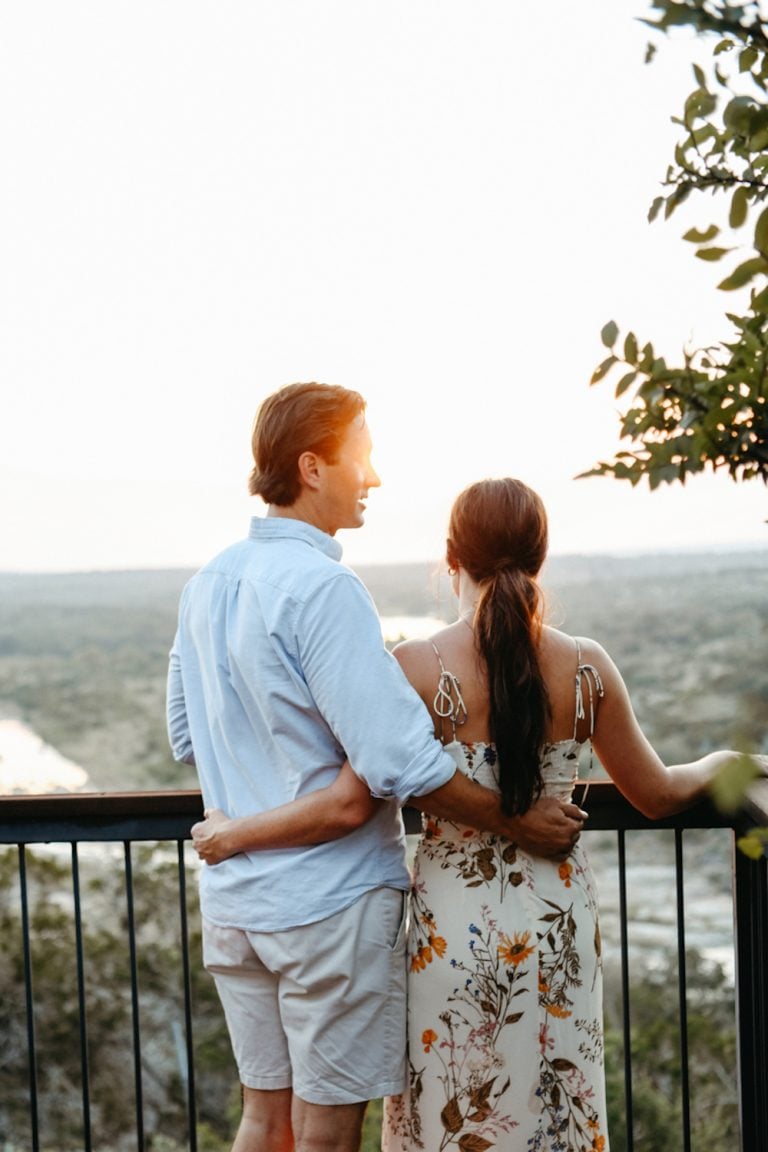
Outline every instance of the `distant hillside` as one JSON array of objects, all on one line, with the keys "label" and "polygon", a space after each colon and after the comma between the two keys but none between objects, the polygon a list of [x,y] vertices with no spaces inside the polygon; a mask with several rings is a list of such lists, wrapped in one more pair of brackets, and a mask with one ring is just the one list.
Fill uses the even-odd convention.
[{"label": "distant hillside", "polygon": [[[544,574],[552,622],[575,634],[592,635],[607,647],[627,678],[638,716],[662,755],[671,760],[688,758],[714,746],[741,741],[768,749],[768,550],[723,554],[682,554],[633,557],[553,557]],[[174,570],[56,575],[0,574],[0,714],[19,716],[52,745],[88,771],[92,787],[101,790],[194,786],[194,774],[172,762],[167,748],[163,707],[167,656],[173,637],[178,596],[190,572]],[[451,620],[454,610],[447,580],[436,564],[362,566],[358,569],[382,615],[438,615]]]}]

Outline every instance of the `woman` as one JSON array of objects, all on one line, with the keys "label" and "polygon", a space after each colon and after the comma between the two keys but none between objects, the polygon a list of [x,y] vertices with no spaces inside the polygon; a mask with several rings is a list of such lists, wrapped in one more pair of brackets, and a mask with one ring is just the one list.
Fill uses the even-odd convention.
[{"label": "woman", "polygon": [[[578,843],[562,861],[530,856],[512,842],[431,817],[425,818],[415,862],[409,933],[409,1093],[387,1102],[382,1143],[386,1151],[503,1148],[508,1152],[550,1152],[562,1148],[599,1152],[608,1150],[604,1091],[600,945],[595,888],[586,855]],[[437,734],[469,777],[500,791],[505,811],[523,814],[541,792],[570,800],[583,749],[591,762],[592,750],[629,801],[652,819],[677,811],[700,796],[713,772],[736,753],[716,752],[690,764],[665,768],[637,725],[623,680],[607,653],[593,640],[577,640],[543,624],[538,576],[547,552],[547,518],[540,498],[517,479],[500,479],[472,484],[455,501],[450,520],[447,559],[460,612],[457,621],[428,640],[408,641],[394,650],[402,668],[432,714]],[[217,812],[192,830],[199,854],[211,864],[237,851],[283,843],[310,843],[343,833],[347,808],[366,803],[365,788],[347,766],[332,787],[269,813],[230,822]]]}]

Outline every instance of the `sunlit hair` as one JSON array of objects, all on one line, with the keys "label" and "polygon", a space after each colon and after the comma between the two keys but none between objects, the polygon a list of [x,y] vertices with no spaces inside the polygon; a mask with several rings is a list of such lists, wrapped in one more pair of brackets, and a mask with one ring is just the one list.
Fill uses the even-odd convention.
[{"label": "sunlit hair", "polygon": [[301,485],[298,470],[298,458],[306,451],[314,452],[328,463],[335,463],[343,436],[350,423],[365,410],[365,400],[356,392],[339,386],[312,382],[288,385],[268,397],[261,405],[255,419],[252,437],[252,449],[255,463],[249,478],[249,492],[253,495],[260,495],[266,503],[284,507],[293,504],[300,495]]},{"label": "sunlit hair", "polygon": [[547,689],[542,677],[538,654],[543,614],[543,599],[537,578],[547,553],[548,532],[546,512],[539,496],[519,480],[506,478],[480,481],[467,488],[456,499],[450,516],[447,556],[449,565],[462,567],[481,588],[474,623],[477,647],[487,670],[490,707],[490,735],[497,750],[503,810],[508,814],[525,813],[541,791],[540,753],[547,734],[551,712]]}]

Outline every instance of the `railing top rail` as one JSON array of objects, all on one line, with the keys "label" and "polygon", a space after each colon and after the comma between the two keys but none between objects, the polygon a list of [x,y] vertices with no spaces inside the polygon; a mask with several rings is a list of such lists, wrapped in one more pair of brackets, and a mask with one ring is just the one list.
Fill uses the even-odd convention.
[{"label": "railing top rail", "polygon": [[[0,843],[67,842],[77,840],[172,839],[188,837],[191,824],[202,817],[203,804],[199,790],[169,791],[101,793],[63,793],[39,795],[13,795],[0,797]],[[744,811],[735,818],[719,812],[709,801],[704,801],[681,813],[658,821],[650,820],[634,809],[611,782],[597,781],[590,785],[586,807],[591,815],[586,828],[596,830],[611,829],[745,827],[755,823],[768,823],[768,783],[766,779],[754,787]],[[417,831],[420,817],[415,809],[405,809],[407,831]],[[574,799],[580,803],[585,785],[578,784]]]},{"label": "railing top rail", "polygon": [[145,816],[170,813],[201,818],[203,809],[200,790],[189,790],[135,791],[131,792],[89,792],[10,795],[0,796],[0,823],[28,820],[32,814],[44,819],[101,816],[115,817],[129,814]]}]

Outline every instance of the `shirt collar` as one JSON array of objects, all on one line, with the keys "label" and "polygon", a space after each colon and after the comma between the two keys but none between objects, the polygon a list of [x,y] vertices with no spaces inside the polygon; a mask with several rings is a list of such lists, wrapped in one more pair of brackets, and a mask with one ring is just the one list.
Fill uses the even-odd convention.
[{"label": "shirt collar", "polygon": [[288,539],[300,539],[323,552],[332,559],[337,561],[342,558],[342,545],[333,537],[305,521],[280,517],[261,517],[255,516],[251,518],[249,538],[262,541]]}]

